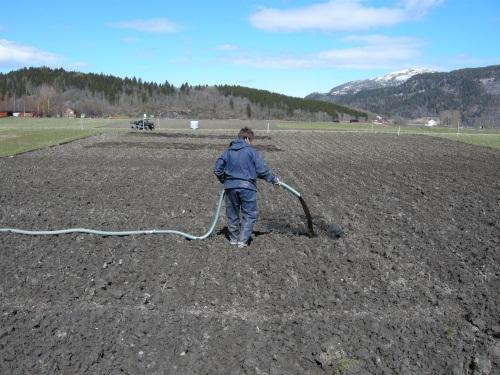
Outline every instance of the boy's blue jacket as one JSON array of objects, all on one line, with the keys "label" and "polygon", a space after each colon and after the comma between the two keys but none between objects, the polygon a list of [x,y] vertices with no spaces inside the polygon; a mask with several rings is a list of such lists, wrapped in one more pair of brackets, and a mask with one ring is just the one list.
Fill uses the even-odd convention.
[{"label": "boy's blue jacket", "polygon": [[215,163],[213,170],[220,181],[224,183],[224,189],[239,188],[243,188],[257,191],[256,179],[261,178],[273,184],[278,178],[269,171],[264,160],[256,150],[242,139],[236,139],[230,143],[229,148],[225,150]]}]

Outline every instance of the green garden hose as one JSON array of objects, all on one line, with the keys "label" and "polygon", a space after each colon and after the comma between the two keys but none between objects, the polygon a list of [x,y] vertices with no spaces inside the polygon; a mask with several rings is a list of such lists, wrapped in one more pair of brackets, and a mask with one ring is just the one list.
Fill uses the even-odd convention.
[{"label": "green garden hose", "polygon": [[[27,235],[56,235],[74,233],[83,233],[104,236],[124,236],[148,234],[171,234],[181,236],[191,240],[203,240],[210,236],[216,226],[219,216],[225,192],[226,191],[222,190],[219,197],[214,213],[214,218],[207,232],[201,236],[197,236],[187,233],[175,230],[164,229],[142,230],[120,231],[106,231],[81,228],[72,228],[57,230],[36,231],[11,228],[0,228],[0,233],[11,233]],[[283,187],[292,194],[299,198],[302,204],[303,200],[300,193],[288,185],[280,181],[279,185]],[[312,223],[308,209],[306,213],[307,206],[304,206],[305,202],[302,205],[308,218],[309,235],[314,237],[314,233],[312,230]]]},{"label": "green garden hose", "polygon": [[278,184],[284,188],[292,194],[299,198],[301,197],[301,194],[296,190],[290,186],[285,183],[281,181],[279,181]]},{"label": "green garden hose", "polygon": [[313,227],[312,218],[309,209],[300,193],[296,190],[290,186],[285,183],[280,181],[278,184],[283,187],[298,198],[301,204],[305,214],[307,222],[307,225],[309,233],[309,237],[314,237],[315,235]]}]

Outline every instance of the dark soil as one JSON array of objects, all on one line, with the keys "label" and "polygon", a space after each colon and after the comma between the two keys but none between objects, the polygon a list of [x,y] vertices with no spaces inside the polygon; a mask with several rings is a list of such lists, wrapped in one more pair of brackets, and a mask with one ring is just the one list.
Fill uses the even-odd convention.
[{"label": "dark soil", "polygon": [[[250,247],[241,250],[231,246],[226,238],[222,217],[214,234],[205,241],[190,241],[174,236],[101,237],[81,234],[35,237],[0,233],[0,374],[141,374],[498,374],[500,370],[500,151],[422,136],[318,133],[276,133],[258,142],[269,165],[284,181],[302,193],[312,215],[316,237],[309,238],[303,210],[298,200],[286,191],[262,182],[259,186],[259,217]],[[224,138],[214,132],[207,137],[150,135],[146,143],[141,134],[101,135],[61,146],[0,160],[0,228],[53,229],[76,227],[116,230],[165,228],[203,234],[211,220],[213,206],[221,187],[211,170]]]},{"label": "dark soil", "polygon": [[[199,150],[217,150],[222,151],[228,147],[228,143],[224,144],[197,143],[175,142],[149,142],[127,141],[115,141],[111,142],[101,142],[86,146],[89,148],[95,147],[102,148],[123,148],[128,149],[132,148],[161,149],[188,150],[194,151]],[[260,151],[274,152],[283,151],[274,145],[258,144],[254,147]]]},{"label": "dark soil", "polygon": [[[188,139],[192,138],[197,139],[206,139],[229,140],[233,140],[236,136],[233,134],[218,134],[196,133],[187,133],[165,132],[130,132],[128,136],[141,137],[148,137],[175,138],[179,138]],[[272,137],[265,135],[258,135],[259,140],[268,140]]]}]

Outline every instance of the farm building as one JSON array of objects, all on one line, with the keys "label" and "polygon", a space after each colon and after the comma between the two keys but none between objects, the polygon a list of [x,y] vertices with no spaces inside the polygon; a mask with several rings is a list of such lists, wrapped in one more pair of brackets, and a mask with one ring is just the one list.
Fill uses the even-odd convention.
[{"label": "farm building", "polygon": [[10,116],[17,117],[40,117],[40,114],[34,111],[0,111],[0,118],[3,117],[12,117]]},{"label": "farm building", "polygon": [[436,121],[433,119],[429,119],[425,125],[425,126],[430,127],[438,126],[437,125],[437,121]]},{"label": "farm building", "polygon": [[28,111],[18,112],[18,117],[36,117],[36,112]]},{"label": "farm building", "polygon": [[66,108],[64,112],[63,116],[69,118],[75,118],[76,116],[76,112],[75,110],[70,108]]}]

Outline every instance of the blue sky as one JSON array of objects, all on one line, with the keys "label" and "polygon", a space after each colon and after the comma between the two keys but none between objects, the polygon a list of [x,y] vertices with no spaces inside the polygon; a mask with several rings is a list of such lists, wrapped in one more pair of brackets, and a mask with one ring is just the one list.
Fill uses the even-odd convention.
[{"label": "blue sky", "polygon": [[311,0],[181,1],[154,0],[132,1],[123,0],[49,1],[21,1],[3,2],[0,20],[0,72],[8,72],[22,67],[37,66],[61,67],[71,70],[141,78],[146,81],[169,82],[177,86],[185,82],[192,84],[236,84],[301,97],[313,92],[326,92],[335,86],[352,80],[368,78],[407,68],[423,67],[441,71],[500,64],[500,0],[342,0],[320,1]]}]

